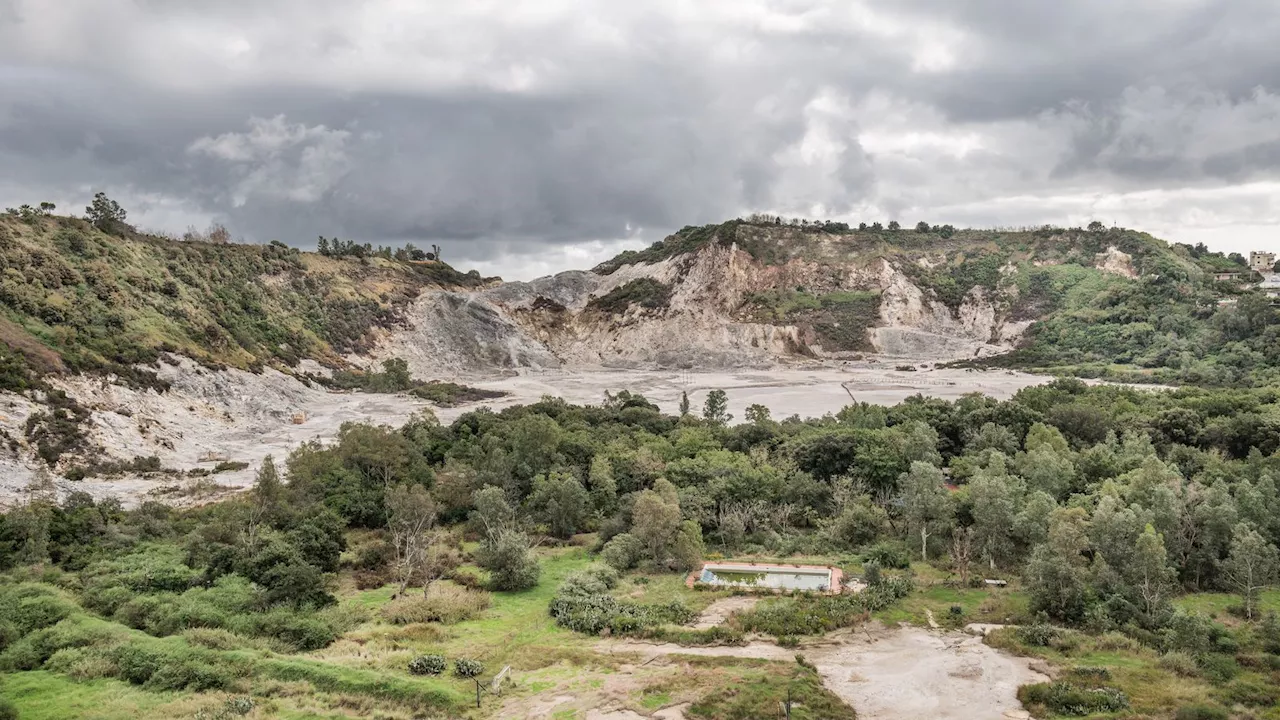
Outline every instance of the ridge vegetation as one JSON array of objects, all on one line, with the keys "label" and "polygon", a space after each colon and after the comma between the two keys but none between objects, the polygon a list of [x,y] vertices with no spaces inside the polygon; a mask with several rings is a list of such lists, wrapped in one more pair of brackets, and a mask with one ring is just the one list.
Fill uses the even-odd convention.
[{"label": "ridge vegetation", "polygon": [[[1010,321],[1033,321],[1014,352],[982,360],[980,364],[1117,380],[1242,387],[1280,383],[1280,307],[1242,282],[1252,274],[1242,256],[1209,252],[1203,245],[1168,244],[1145,233],[1093,223],[1088,228],[964,229],[920,223],[913,229],[862,223],[855,229],[843,223],[786,220],[768,215],[685,229],[641,251],[626,251],[594,269],[608,275],[625,265],[650,264],[690,255],[707,247],[736,247],[765,268],[792,265],[831,269],[823,287],[779,287],[747,297],[739,313],[755,321],[812,326],[826,349],[866,350],[865,329],[878,324],[878,305],[868,299],[842,308],[833,293],[847,289],[846,272],[876,268],[884,260],[955,315],[966,299],[978,291],[994,301],[998,314]],[[1242,279],[1218,281],[1214,273],[1239,273]]]},{"label": "ridge vegetation", "polygon": [[402,309],[425,287],[466,288],[487,282],[476,273],[463,274],[437,260],[417,262],[407,258],[426,255],[361,247],[358,254],[343,245],[343,258],[302,252],[276,242],[263,246],[227,242],[229,234],[217,226],[207,233],[189,232],[184,240],[141,233],[124,223],[123,210],[101,197],[82,220],[27,208],[0,215],[0,389],[20,390],[37,384],[44,375],[65,371],[110,373],[131,384],[156,385],[154,375],[133,367],[155,363],[163,351],[183,355],[210,365],[256,369],[266,365],[293,366],[306,357],[334,367],[343,367],[342,354],[369,350],[374,328],[392,328],[402,321]]}]

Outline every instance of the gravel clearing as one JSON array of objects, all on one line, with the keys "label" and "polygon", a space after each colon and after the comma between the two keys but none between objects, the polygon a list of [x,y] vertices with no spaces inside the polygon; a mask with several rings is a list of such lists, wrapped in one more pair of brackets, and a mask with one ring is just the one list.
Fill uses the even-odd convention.
[{"label": "gravel clearing", "polygon": [[982,643],[982,638],[958,632],[933,631],[915,627],[885,628],[874,624],[851,632],[836,633],[818,644],[791,651],[762,641],[739,647],[694,647],[626,641],[601,642],[599,649],[607,653],[635,653],[648,658],[669,655],[723,656],[792,661],[798,651],[817,666],[826,686],[853,707],[861,720],[915,720],[922,717],[949,720],[995,720],[1025,716],[1015,693],[1020,685],[1045,681],[1049,678],[1031,668],[1030,659],[1009,656]]}]

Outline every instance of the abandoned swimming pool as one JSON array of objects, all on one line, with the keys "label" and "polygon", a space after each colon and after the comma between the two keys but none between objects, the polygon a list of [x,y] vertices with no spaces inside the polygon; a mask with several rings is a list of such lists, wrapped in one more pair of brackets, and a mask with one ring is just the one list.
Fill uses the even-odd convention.
[{"label": "abandoned swimming pool", "polygon": [[766,591],[801,591],[825,593],[840,593],[843,572],[837,567],[742,563],[705,563],[700,571],[696,571],[690,575],[688,584],[692,586],[696,584]]}]

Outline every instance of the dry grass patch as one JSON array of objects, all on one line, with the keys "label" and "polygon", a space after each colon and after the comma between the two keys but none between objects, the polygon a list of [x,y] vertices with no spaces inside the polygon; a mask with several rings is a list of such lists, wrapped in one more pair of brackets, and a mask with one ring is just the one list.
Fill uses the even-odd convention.
[{"label": "dry grass patch", "polygon": [[424,596],[415,595],[402,597],[392,601],[382,608],[381,613],[384,620],[399,625],[418,623],[437,622],[448,625],[476,618],[491,606],[491,598],[488,592],[444,583],[433,583]]}]

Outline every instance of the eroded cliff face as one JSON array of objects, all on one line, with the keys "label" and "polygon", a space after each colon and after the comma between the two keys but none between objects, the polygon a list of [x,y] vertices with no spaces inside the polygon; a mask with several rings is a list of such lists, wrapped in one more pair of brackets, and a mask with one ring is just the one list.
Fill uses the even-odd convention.
[{"label": "eroded cliff face", "polygon": [[881,265],[880,284],[882,289],[880,311],[881,325],[871,330],[873,344],[879,352],[890,356],[950,359],[1002,352],[1010,349],[1030,323],[1011,321],[1008,317],[1008,304],[1016,295],[1016,286],[1009,284],[993,292],[980,286],[969,288],[958,308],[952,309],[915,284],[908,276],[885,259]]},{"label": "eroded cliff face", "polygon": [[[867,327],[846,328],[852,336],[864,338],[865,351],[914,360],[954,359],[1008,350],[1028,324],[1009,322],[1007,308],[1013,289],[972,288],[957,309],[950,308],[917,284],[889,258],[853,256],[836,262],[820,255],[793,258],[778,264],[764,264],[736,245],[711,243],[695,251],[647,264],[626,265],[609,274],[568,272],[526,283],[516,281],[469,293],[428,292],[409,311],[410,330],[386,336],[377,357],[406,357],[417,376],[456,377],[527,368],[535,370],[565,366],[730,368],[764,366],[791,359],[853,356],[850,350],[823,346],[820,333],[803,323],[776,317],[763,321],[744,310],[764,294],[793,292],[798,288],[816,298],[848,293],[879,293],[879,313]],[[603,311],[591,302],[642,278],[655,281],[671,289],[663,306],[652,308],[633,303],[620,311]]]}]

